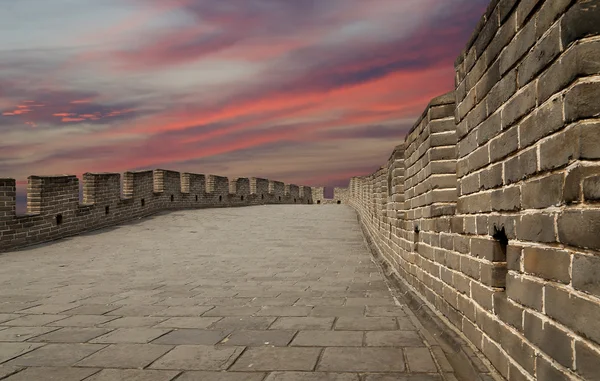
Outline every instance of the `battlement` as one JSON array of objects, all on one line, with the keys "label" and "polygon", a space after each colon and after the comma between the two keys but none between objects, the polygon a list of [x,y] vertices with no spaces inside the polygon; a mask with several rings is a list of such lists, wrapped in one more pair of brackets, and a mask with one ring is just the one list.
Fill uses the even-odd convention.
[{"label": "battlement", "polygon": [[29,176],[27,191],[27,214],[22,216],[16,216],[16,183],[14,179],[0,178],[0,252],[25,246],[52,240],[150,215],[164,210],[244,206],[268,204],[312,204],[312,192],[310,187],[291,184],[259,178],[238,178],[230,179],[221,176],[186,173],[160,169],[144,171],[124,172],[122,182],[120,173],[84,173],[83,178],[83,199],[79,203],[79,179],[73,175],[43,176]]},{"label": "battlement", "polygon": [[370,175],[351,178],[348,188],[350,205],[358,211],[364,229],[390,272],[432,312],[438,315],[464,339],[479,349],[504,378],[511,380],[596,379],[600,373],[600,339],[598,322],[600,315],[600,67],[600,2],[591,0],[557,1],[493,0],[462,55],[456,60],[456,89],[431,101],[405,138],[394,150],[386,164]]}]

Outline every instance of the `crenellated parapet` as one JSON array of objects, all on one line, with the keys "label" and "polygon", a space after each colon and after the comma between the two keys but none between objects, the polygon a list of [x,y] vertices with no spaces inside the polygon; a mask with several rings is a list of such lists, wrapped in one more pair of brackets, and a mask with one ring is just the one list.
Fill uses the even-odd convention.
[{"label": "crenellated parapet", "polygon": [[432,100],[400,146],[396,147],[387,163],[371,175],[351,178],[349,186],[349,203],[358,211],[364,228],[395,277],[426,306],[483,354],[502,377],[511,380],[593,380],[600,374],[600,324],[600,292],[600,64],[600,2],[593,0],[493,0],[456,64],[455,90]]},{"label": "crenellated parapet", "polygon": [[243,206],[270,204],[312,204],[312,188],[257,178],[235,178],[230,180],[221,176],[187,173],[158,169],[147,171],[125,172],[122,177],[119,173],[83,173],[83,195],[81,204],[79,200],[79,179],[72,175],[48,176],[32,176],[28,177],[27,200],[27,214],[20,216],[16,215],[16,181],[12,179],[0,179],[0,252],[56,239],[150,215],[164,210]]}]

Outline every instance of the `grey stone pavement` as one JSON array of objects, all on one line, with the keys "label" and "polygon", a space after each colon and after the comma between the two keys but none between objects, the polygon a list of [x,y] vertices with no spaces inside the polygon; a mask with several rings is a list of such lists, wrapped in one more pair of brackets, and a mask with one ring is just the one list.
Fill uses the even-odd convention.
[{"label": "grey stone pavement", "polygon": [[107,381],[118,380],[153,381],[314,381],[398,381],[456,380],[444,356],[431,351],[421,326],[408,309],[395,301],[366,246],[354,210],[344,205],[274,205],[236,208],[192,210],[164,213],[123,225],[0,255],[0,379],[12,381],[50,380],[65,381]]}]

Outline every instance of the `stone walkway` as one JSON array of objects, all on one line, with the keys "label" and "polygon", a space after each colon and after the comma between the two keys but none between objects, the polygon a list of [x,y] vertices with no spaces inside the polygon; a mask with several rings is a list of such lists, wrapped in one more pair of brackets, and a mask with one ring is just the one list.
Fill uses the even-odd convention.
[{"label": "stone walkway", "polygon": [[353,210],[345,205],[286,205],[168,212],[132,223],[1,255],[0,260],[0,379],[12,381],[52,380],[63,381],[201,381],[386,381],[397,380],[416,381],[455,380],[450,366],[439,352],[432,356],[413,314],[395,301],[376,265],[372,262]]}]

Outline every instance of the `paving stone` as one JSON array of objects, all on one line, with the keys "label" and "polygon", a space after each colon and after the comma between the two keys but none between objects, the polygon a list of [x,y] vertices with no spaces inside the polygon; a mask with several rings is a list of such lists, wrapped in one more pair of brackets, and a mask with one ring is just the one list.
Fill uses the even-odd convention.
[{"label": "paving stone", "polygon": [[293,317],[297,317],[308,316],[311,311],[314,308],[310,306],[263,306],[259,311],[255,313],[255,316],[270,316]]},{"label": "paving stone", "polygon": [[210,326],[210,329],[229,330],[239,330],[243,329],[252,330],[263,330],[269,328],[276,318],[274,317],[225,317]]},{"label": "paving stone", "polygon": [[337,319],[335,326],[335,330],[359,330],[363,331],[372,330],[394,330],[399,328],[395,317],[341,317]]},{"label": "paving stone", "polygon": [[[181,317],[197,317],[214,308],[213,306],[173,306],[161,310],[151,314],[151,315],[156,316]],[[219,316],[224,316],[223,314]]]},{"label": "paving stone", "polygon": [[102,325],[102,327],[113,328],[124,328],[147,327],[158,325],[158,324],[167,320],[167,317],[138,317],[129,316],[114,319],[116,318],[111,317],[112,320]]},{"label": "paving stone", "polygon": [[313,370],[322,349],[310,348],[274,347],[253,347],[247,349],[229,370],[238,371],[266,371],[289,370],[302,370],[309,371]]},{"label": "paving stone", "polygon": [[334,317],[279,317],[273,324],[270,329],[287,330],[329,330],[333,327]]},{"label": "paving stone", "polygon": [[180,372],[178,371],[150,370],[126,369],[105,369],[95,374],[91,377],[86,379],[86,381],[169,381],[174,379]]},{"label": "paving stone", "polygon": [[408,346],[412,347],[417,346],[421,347],[425,345],[418,333],[415,331],[371,331],[366,333],[365,340],[367,346],[403,347]]},{"label": "paving stone", "polygon": [[365,315],[369,317],[375,317],[392,316],[403,317],[407,316],[405,312],[402,307],[393,305],[395,306],[367,306]]},{"label": "paving stone", "polygon": [[111,344],[90,356],[78,362],[75,366],[87,367],[110,368],[144,368],[169,351],[174,347],[167,345],[141,344]]},{"label": "paving stone", "polygon": [[263,381],[360,381],[358,374],[346,373],[315,372],[273,372]]},{"label": "paving stone", "polygon": [[341,306],[345,303],[345,298],[341,297],[309,297],[305,298],[301,298],[294,304],[297,306]]},{"label": "paving stone", "polygon": [[262,346],[266,345],[273,346],[287,346],[290,342],[297,331],[267,330],[243,330],[241,331],[234,331],[219,344],[222,345],[258,346]]},{"label": "paving stone", "polygon": [[39,343],[2,343],[0,346],[0,363],[2,363],[28,352],[29,352],[44,345]]},{"label": "paving stone", "polygon": [[404,348],[404,352],[405,352],[408,363],[408,367],[411,372],[427,372],[432,373],[437,372],[437,369],[430,352],[429,349],[424,347],[425,348]]},{"label": "paving stone", "polygon": [[115,310],[109,312],[104,315],[111,316],[136,317],[145,317],[153,315],[166,310],[164,306],[144,305],[138,305],[134,306],[123,306]]},{"label": "paving stone", "polygon": [[167,354],[152,364],[149,368],[158,369],[198,370],[227,370],[231,365],[242,352],[244,347],[205,346],[202,345],[179,345]]},{"label": "paving stone", "polygon": [[65,367],[31,367],[33,368],[28,368],[4,380],[7,381],[32,381],[36,380],[53,381],[82,381],[91,375],[99,371],[98,369]]},{"label": "paving stone", "polygon": [[171,329],[143,328],[120,328],[89,341],[91,343],[147,343],[169,332]]},{"label": "paving stone", "polygon": [[363,342],[363,332],[353,331],[300,331],[291,344],[293,346],[306,346],[311,347],[320,346],[324,347],[343,346],[362,346]]},{"label": "paving stone", "polygon": [[69,343],[83,343],[102,335],[103,335],[111,331],[111,329],[103,328],[65,327],[63,328],[54,328],[51,332],[29,339],[29,341],[40,342]]},{"label": "paving stone", "polygon": [[13,320],[22,316],[24,315],[14,314],[0,314],[0,323]]},{"label": "paving stone", "polygon": [[26,368],[15,366],[1,365],[0,368],[0,379],[3,379],[8,376],[18,372]]},{"label": "paving stone", "polygon": [[59,314],[65,311],[70,310],[79,306],[79,303],[68,303],[66,304],[44,304],[29,308],[19,311],[20,313],[27,314]]},{"label": "paving stone", "polygon": [[231,331],[208,330],[194,329],[175,329],[170,332],[160,337],[153,341],[153,344],[166,344],[181,345],[185,344],[192,345],[212,345],[216,344],[225,338]]},{"label": "paving stone", "polygon": [[[435,375],[415,374],[411,375],[407,374],[372,374],[366,376],[365,381],[443,381],[442,377],[439,375]],[[457,381],[451,373],[446,376],[446,381]]]},{"label": "paving stone", "polygon": [[364,306],[335,306],[331,307],[327,306],[314,306],[309,316],[318,317],[343,317],[341,316],[350,317],[360,317],[364,316],[365,308]]},{"label": "paving stone", "polygon": [[405,364],[402,349],[398,348],[376,348],[372,347],[368,348],[356,348],[325,348],[320,362],[317,367],[317,371],[364,372],[401,372],[405,371]]},{"label": "paving stone", "polygon": [[115,319],[115,316],[89,315],[75,315],[69,317],[65,319],[61,319],[47,324],[48,326],[63,327],[93,327],[98,325],[102,325]]},{"label": "paving stone", "polygon": [[219,316],[217,317],[234,316],[251,316],[260,310],[260,307],[240,306],[219,306],[214,308],[203,314],[203,316],[214,317]]},{"label": "paving stone", "polygon": [[394,306],[395,301],[391,298],[347,298],[344,306]]},{"label": "paving stone", "polygon": [[193,371],[183,372],[183,374],[177,378],[177,381],[263,381],[266,373],[232,372],[215,372]]},{"label": "paving stone", "polygon": [[100,350],[107,346],[100,344],[90,344],[72,343],[62,344],[49,344],[22,355],[11,361],[9,365],[28,366],[46,366],[65,367],[72,366],[80,360]]},{"label": "paving stone", "polygon": [[25,341],[31,338],[42,335],[45,333],[53,331],[59,328],[45,327],[10,327],[6,329],[0,330],[0,341],[15,342],[20,342]]},{"label": "paving stone", "polygon": [[121,307],[118,305],[94,304],[85,304],[78,307],[69,310],[64,314],[73,315],[101,315],[115,310]]},{"label": "paving stone", "polygon": [[[289,296],[280,296],[275,298],[258,297],[254,298],[247,303],[250,306],[293,306],[299,299],[299,297]],[[287,295],[287,293],[282,294]]]},{"label": "paving stone", "polygon": [[12,320],[3,322],[2,325],[9,326],[41,326],[60,320],[70,317],[67,315],[52,315],[48,314],[46,315],[25,315]]}]

